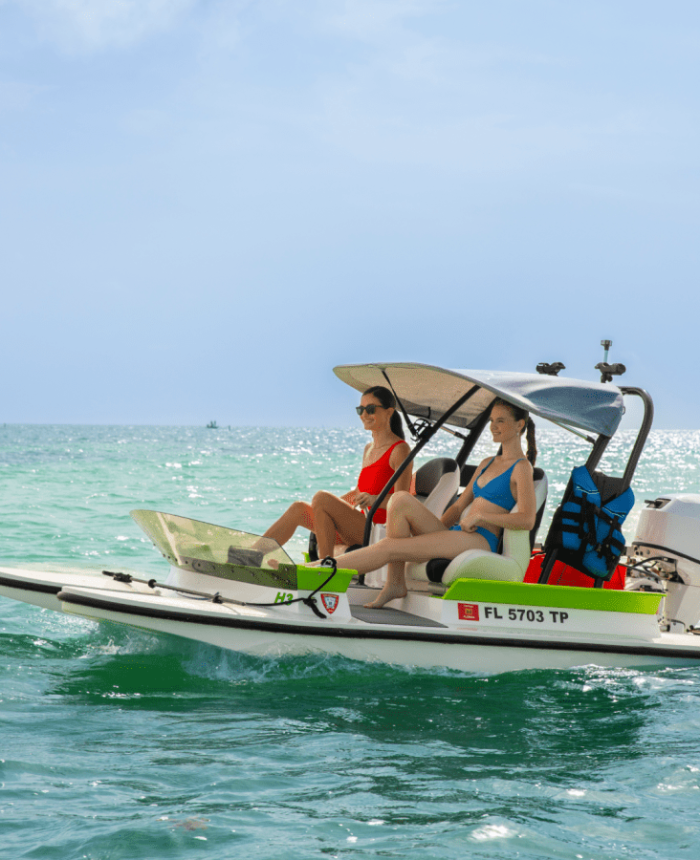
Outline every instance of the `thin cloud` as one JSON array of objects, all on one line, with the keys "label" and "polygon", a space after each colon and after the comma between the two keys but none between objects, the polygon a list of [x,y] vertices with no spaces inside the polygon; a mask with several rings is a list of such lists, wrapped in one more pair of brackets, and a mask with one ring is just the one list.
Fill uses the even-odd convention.
[{"label": "thin cloud", "polygon": [[441,0],[335,0],[331,2],[325,1],[316,6],[316,10],[322,22],[330,29],[334,29],[350,37],[365,41],[372,41],[394,30],[408,19],[417,18],[438,13],[443,9],[448,9],[450,4]]},{"label": "thin cloud", "polygon": [[8,0],[33,18],[40,35],[68,51],[92,51],[101,49],[126,47],[170,28],[179,22],[200,0]]},{"label": "thin cloud", "polygon": [[14,110],[19,111],[26,109],[39,94],[45,93],[48,88],[20,81],[4,81],[0,80],[0,113]]}]

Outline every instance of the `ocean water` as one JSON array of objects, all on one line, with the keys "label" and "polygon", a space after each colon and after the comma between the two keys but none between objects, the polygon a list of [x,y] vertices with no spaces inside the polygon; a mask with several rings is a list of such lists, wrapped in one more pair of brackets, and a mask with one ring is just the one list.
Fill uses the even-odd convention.
[{"label": "ocean water", "polygon": [[[314,655],[302,658],[258,659],[194,643],[44,611],[0,597],[0,858],[47,860],[166,860],[170,858],[464,858],[543,858],[661,860],[698,857],[700,841],[700,669],[612,670],[591,666],[569,671],[522,672],[491,676],[399,668]],[[164,577],[166,564],[128,516],[131,508],[153,508],[260,533],[293,498],[306,498],[320,487],[341,493],[353,486],[365,437],[361,431],[263,428],[0,426],[0,558],[3,564],[136,571]],[[700,432],[656,431],[650,438],[634,481],[638,500],[625,535],[631,539],[643,500],[668,491],[700,492]],[[545,529],[569,472],[583,458],[587,446],[556,430],[540,433],[541,459],[552,487]],[[605,462],[613,473],[632,437],[623,433]],[[445,435],[423,457],[455,453],[454,440]],[[305,548],[301,533],[289,546],[294,557]]]}]

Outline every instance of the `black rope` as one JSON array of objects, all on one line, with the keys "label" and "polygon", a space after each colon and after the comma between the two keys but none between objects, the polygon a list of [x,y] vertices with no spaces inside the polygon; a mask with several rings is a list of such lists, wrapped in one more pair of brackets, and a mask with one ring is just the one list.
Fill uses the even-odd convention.
[{"label": "black rope", "polygon": [[263,603],[247,603],[243,605],[260,607],[280,605],[291,605],[298,602],[301,602],[308,606],[320,618],[325,620],[327,617],[317,608],[315,595],[329,583],[335,575],[337,570],[337,560],[333,557],[328,556],[323,559],[320,566],[332,566],[332,571],[328,578],[320,585],[307,597],[300,597],[281,602]]}]

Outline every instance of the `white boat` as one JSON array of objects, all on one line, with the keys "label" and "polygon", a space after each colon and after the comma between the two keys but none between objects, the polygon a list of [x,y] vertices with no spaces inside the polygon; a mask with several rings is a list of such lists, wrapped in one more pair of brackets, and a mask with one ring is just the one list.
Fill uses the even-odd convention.
[{"label": "white boat", "polygon": [[[416,487],[438,514],[469,477],[469,457],[485,425],[493,398],[501,397],[586,439],[592,447],[585,466],[600,496],[586,507],[572,477],[546,537],[539,581],[532,581],[532,533],[505,531],[499,554],[470,550],[453,560],[408,566],[409,595],[378,610],[363,607],[374,595],[371,576],[361,583],[351,570],[342,569],[342,556],[324,568],[297,564],[272,540],[161,512],[133,510],[132,515],[170,564],[159,581],[106,570],[101,576],[0,567],[0,595],[53,610],[192,639],[224,648],[264,656],[318,652],[362,660],[490,673],[535,668],[564,668],[590,664],[614,667],[689,665],[700,662],[700,639],[695,629],[700,613],[700,495],[666,494],[648,502],[628,548],[625,589],[608,588],[621,569],[609,540],[601,536],[606,508],[625,496],[652,423],[652,399],[642,389],[558,377],[544,374],[449,370],[415,363],[340,366],[334,372],[359,392],[378,384],[391,386],[417,440],[412,459],[441,428],[448,429],[459,439],[454,460],[443,458],[420,468]],[[619,425],[626,398],[641,398],[645,414],[629,458],[616,479],[595,470]],[[604,569],[583,561],[592,529]],[[546,476],[539,470],[535,476],[540,513],[547,493]],[[567,527],[573,506],[579,505],[580,524]],[[550,583],[562,580],[563,573],[577,577],[575,586]],[[581,547],[571,547],[571,533],[578,529]],[[365,543],[376,538],[367,528]]]}]

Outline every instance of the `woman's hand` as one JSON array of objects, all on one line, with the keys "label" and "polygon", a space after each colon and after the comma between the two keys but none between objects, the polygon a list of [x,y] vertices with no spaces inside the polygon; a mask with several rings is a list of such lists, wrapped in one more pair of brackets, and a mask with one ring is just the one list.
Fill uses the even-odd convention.
[{"label": "woman's hand", "polygon": [[374,503],[378,497],[377,495],[372,495],[367,493],[361,492],[356,492],[354,499],[354,504],[362,508],[370,508]]},{"label": "woman's hand", "polygon": [[478,513],[469,512],[460,522],[460,526],[463,532],[468,532],[472,533],[476,531],[477,528],[484,525],[485,521]]}]

